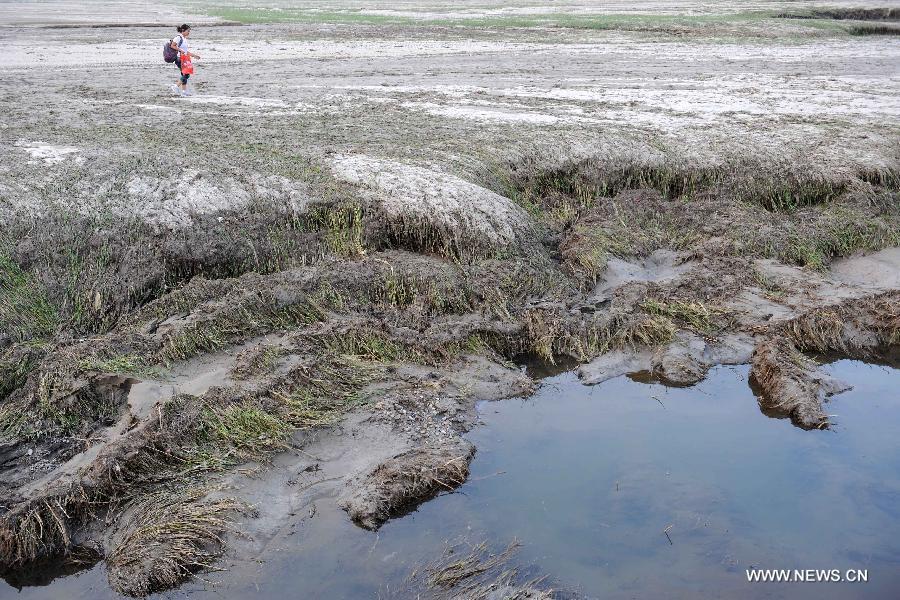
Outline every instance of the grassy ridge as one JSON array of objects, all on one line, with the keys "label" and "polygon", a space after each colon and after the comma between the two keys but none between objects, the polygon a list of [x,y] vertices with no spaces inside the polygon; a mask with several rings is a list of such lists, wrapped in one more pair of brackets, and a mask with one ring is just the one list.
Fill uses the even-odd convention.
[{"label": "grassy ridge", "polygon": [[[850,21],[844,24],[826,15],[789,15],[768,11],[746,11],[722,14],[665,15],[649,14],[578,14],[550,13],[542,15],[516,15],[446,16],[432,17],[427,10],[421,11],[421,16],[406,14],[375,14],[362,9],[326,10],[274,6],[270,7],[235,7],[215,5],[201,8],[202,12],[224,20],[248,24],[303,23],[311,24],[386,25],[486,28],[548,28],[658,32],[682,32],[713,33],[717,31],[745,27],[749,25],[788,24],[798,28],[826,33],[848,35],[862,35],[872,32],[869,28],[861,28]],[[881,27],[877,32],[891,34],[895,30]],[[451,12],[442,7],[441,12]]]}]

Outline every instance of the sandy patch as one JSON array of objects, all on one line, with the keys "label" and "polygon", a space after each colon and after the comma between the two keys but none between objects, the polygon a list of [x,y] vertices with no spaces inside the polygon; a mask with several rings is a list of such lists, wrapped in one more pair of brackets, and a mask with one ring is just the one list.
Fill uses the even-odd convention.
[{"label": "sandy patch", "polygon": [[29,143],[17,143],[16,145],[22,148],[33,160],[28,162],[35,163],[41,161],[48,164],[57,164],[63,162],[66,158],[75,153],[79,152],[78,148],[66,146],[62,146],[46,144],[42,142],[31,142]]}]

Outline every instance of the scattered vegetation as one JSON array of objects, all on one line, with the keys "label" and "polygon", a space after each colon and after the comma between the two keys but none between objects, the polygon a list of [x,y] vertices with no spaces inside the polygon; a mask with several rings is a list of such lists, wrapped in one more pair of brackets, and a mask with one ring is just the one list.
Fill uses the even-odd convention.
[{"label": "scattered vegetation", "polygon": [[238,294],[233,303],[210,319],[192,323],[178,330],[166,339],[159,357],[164,361],[183,360],[202,353],[213,351],[255,334],[290,328],[323,320],[325,316],[324,308],[309,296],[300,294],[292,303],[271,296],[271,290],[266,294]]},{"label": "scattered vegetation", "polygon": [[240,503],[232,499],[210,499],[210,490],[201,488],[180,489],[176,488],[147,495],[130,508],[130,521],[124,524],[127,533],[107,557],[107,571],[111,586],[120,593],[135,597],[142,597],[159,590],[168,589],[190,577],[200,569],[209,569],[222,550],[221,534],[231,527],[228,517],[244,508]]},{"label": "scattered vegetation", "polygon": [[410,575],[408,580],[416,596],[433,600],[448,600],[460,598],[475,600],[489,600],[495,598],[503,598],[507,600],[549,600],[558,596],[546,585],[546,576],[526,580],[512,563],[521,545],[514,539],[505,549],[494,550],[485,542],[473,544],[464,541],[448,544],[442,556],[435,561],[415,569]]},{"label": "scattered vegetation", "polygon": [[675,300],[666,302],[651,298],[648,298],[641,303],[641,308],[650,314],[668,317],[677,321],[702,334],[711,334],[714,330],[714,319],[718,316],[724,314],[724,310],[716,307],[711,307],[699,301],[689,301]]},{"label": "scattered vegetation", "polygon": [[106,373],[115,373],[132,374],[141,377],[151,377],[157,374],[157,370],[149,363],[145,357],[135,354],[124,354],[102,358],[98,356],[93,356],[80,360],[78,365],[81,370],[88,371],[96,371]]},{"label": "scattered vegetation", "polygon": [[363,213],[361,207],[356,204],[333,206],[317,206],[306,213],[302,218],[305,227],[310,230],[324,232],[326,241],[332,252],[338,256],[345,257],[352,257],[361,256],[366,253],[362,243],[363,223]]},{"label": "scattered vegetation", "polygon": [[241,380],[268,373],[276,366],[280,359],[284,354],[284,350],[281,346],[259,345],[251,348],[238,355],[235,365],[232,369],[231,375],[234,379]]},{"label": "scattered vegetation", "polygon": [[5,333],[14,341],[23,341],[52,338],[59,326],[60,322],[58,310],[48,299],[46,291],[32,276],[24,272],[7,254],[0,252],[0,339]]}]

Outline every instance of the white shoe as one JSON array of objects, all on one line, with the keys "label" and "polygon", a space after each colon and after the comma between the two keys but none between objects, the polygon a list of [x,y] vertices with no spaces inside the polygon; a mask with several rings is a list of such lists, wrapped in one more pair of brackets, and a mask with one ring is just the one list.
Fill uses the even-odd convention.
[{"label": "white shoe", "polygon": [[189,97],[193,95],[192,92],[188,91],[186,89],[181,92],[182,97]]},{"label": "white shoe", "polygon": [[172,92],[177,95],[178,94],[182,91],[181,90],[178,85],[174,84],[172,84],[170,89],[171,89]]}]

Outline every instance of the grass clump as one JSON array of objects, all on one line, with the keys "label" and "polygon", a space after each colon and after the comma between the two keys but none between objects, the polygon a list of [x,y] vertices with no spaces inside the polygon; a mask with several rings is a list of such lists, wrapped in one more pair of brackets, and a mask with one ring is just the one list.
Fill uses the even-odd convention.
[{"label": "grass clump", "polygon": [[223,544],[221,534],[231,527],[227,517],[243,508],[242,504],[232,499],[208,499],[211,490],[200,488],[166,490],[151,494],[132,507],[129,520],[124,526],[128,532],[106,558],[109,582],[117,592],[136,597],[143,597],[153,592],[171,588],[194,575],[198,570],[211,567],[214,560],[221,555]]},{"label": "grass clump", "polygon": [[216,446],[228,448],[227,455],[236,453],[240,455],[259,455],[284,446],[290,430],[289,424],[278,415],[265,410],[258,404],[250,400],[224,407],[208,407],[203,420],[204,433],[201,435]]},{"label": "grass clump", "polygon": [[685,301],[677,300],[669,302],[648,298],[641,303],[641,308],[649,314],[668,317],[685,324],[699,333],[708,334],[712,333],[714,329],[713,320],[716,316],[723,314],[722,310],[697,301]]},{"label": "grass clump", "polygon": [[412,360],[421,362],[423,357],[420,353],[397,343],[381,332],[369,329],[359,330],[355,329],[322,338],[322,345],[331,354],[346,356],[362,360],[389,363],[401,360]]},{"label": "grass clump", "polygon": [[167,338],[159,354],[163,362],[182,360],[204,353],[215,351],[236,340],[253,334],[289,328],[321,321],[325,318],[325,308],[310,297],[303,296],[293,303],[280,306],[278,300],[272,297],[267,298],[252,294],[240,300],[235,306],[230,306],[206,321],[192,323]]},{"label": "grass clump", "polygon": [[149,363],[145,357],[134,354],[124,354],[120,355],[116,355],[106,358],[101,358],[96,356],[83,359],[78,363],[79,368],[85,371],[97,371],[107,373],[121,373],[132,374],[143,377],[151,377],[157,374],[151,363]]},{"label": "grass clump", "polygon": [[365,251],[362,240],[363,230],[363,213],[361,207],[357,204],[343,204],[336,206],[318,206],[313,208],[302,217],[304,227],[309,230],[323,232],[329,249],[338,256],[345,257],[356,257],[364,255]]},{"label": "grass clump", "polygon": [[47,339],[53,337],[61,323],[57,308],[48,299],[46,290],[28,274],[23,271],[7,254],[0,252],[0,330],[10,336],[13,341],[25,341],[33,339]]},{"label": "grass clump", "polygon": [[568,355],[584,362],[614,349],[661,346],[673,342],[677,327],[667,315],[631,315],[617,314],[600,317],[595,316],[585,321],[573,320],[554,312],[537,309],[526,312],[523,319],[526,331],[526,342],[522,350],[531,351],[544,360],[554,364],[556,356]]}]

